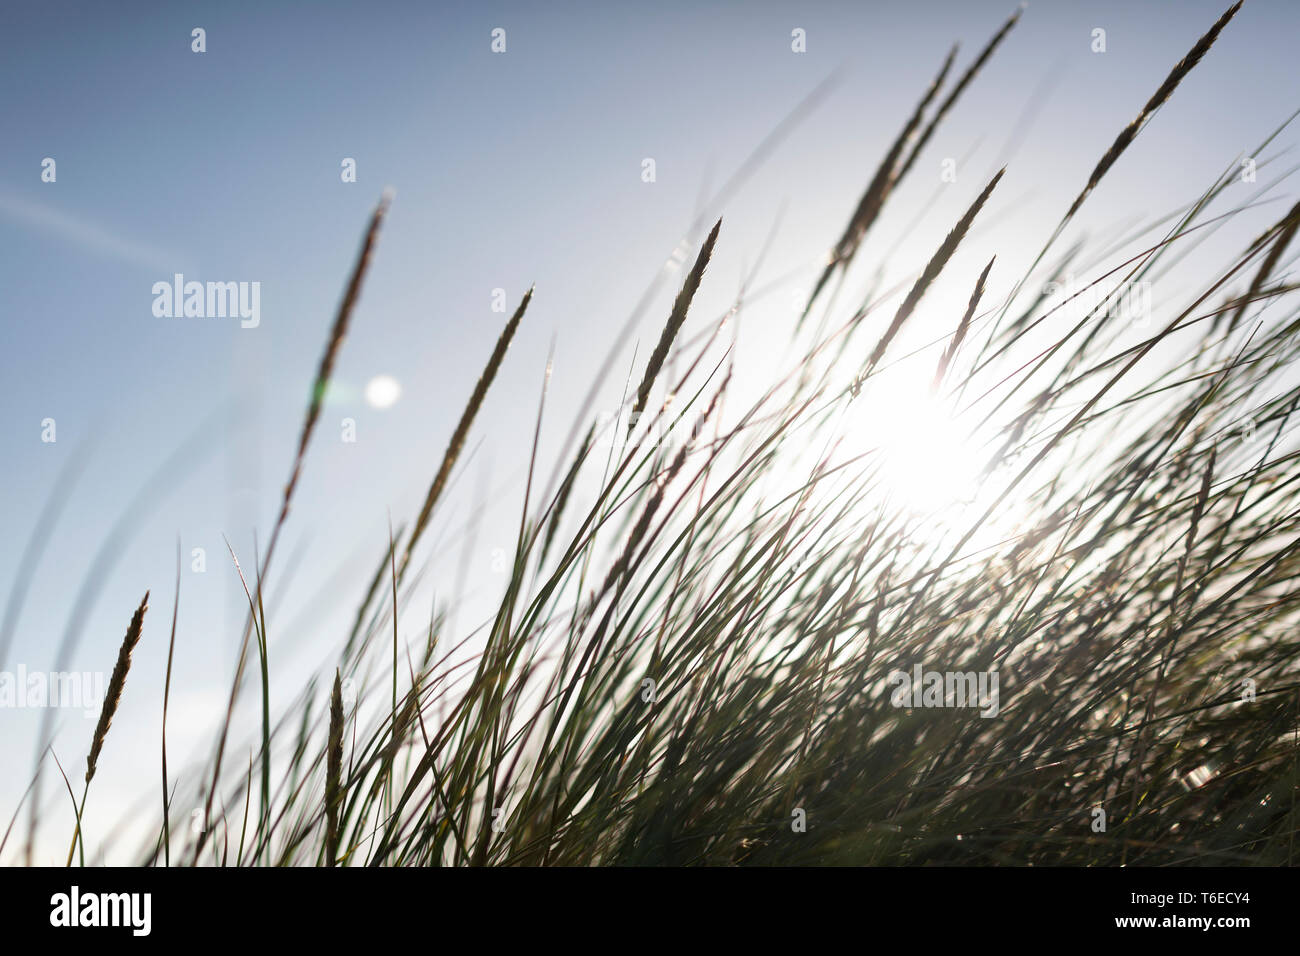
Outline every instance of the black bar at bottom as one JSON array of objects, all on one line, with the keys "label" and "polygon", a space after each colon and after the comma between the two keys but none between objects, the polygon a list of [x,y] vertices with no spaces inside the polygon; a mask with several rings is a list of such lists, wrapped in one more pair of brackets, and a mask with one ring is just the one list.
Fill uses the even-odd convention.
[{"label": "black bar at bottom", "polygon": [[642,934],[647,941],[764,939],[771,932],[803,933],[809,943],[845,933],[866,943],[909,937],[938,943],[946,933],[965,941],[1140,939],[1148,943],[1184,941],[1193,934],[1223,946],[1245,941],[1255,931],[1289,932],[1295,915],[1282,912],[1293,900],[1293,875],[1282,869],[829,869],[815,870],[511,870],[507,871],[124,869],[0,869],[0,930],[6,943],[76,936],[83,942],[110,937],[124,943],[302,943],[327,946],[377,942],[392,933],[425,935],[433,949],[454,928],[498,947],[516,938],[531,945],[587,946],[595,930],[605,942]]}]

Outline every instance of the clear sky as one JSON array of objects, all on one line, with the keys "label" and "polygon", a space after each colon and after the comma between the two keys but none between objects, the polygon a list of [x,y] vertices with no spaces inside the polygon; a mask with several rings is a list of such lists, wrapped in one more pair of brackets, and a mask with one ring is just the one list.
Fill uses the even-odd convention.
[{"label": "clear sky", "polygon": [[[446,594],[462,569],[474,594],[493,596],[493,550],[510,547],[547,352],[555,341],[555,369],[540,457],[549,468],[598,366],[645,288],[698,216],[726,218],[691,330],[724,311],[779,215],[783,218],[761,279],[782,283],[752,306],[740,355],[761,355],[792,318],[793,289],[807,289],[879,160],[953,41],[960,71],[1015,6],[1005,0],[829,2],[281,3],[8,3],[0,11],[0,371],[5,492],[0,498],[0,596],[24,572],[32,577],[3,670],[50,668],[80,598],[86,610],[70,668],[108,672],[134,605],[152,588],[152,611],[95,786],[101,833],[128,798],[156,791],[158,726],[178,536],[185,554],[170,730],[175,768],[208,754],[206,731],[220,718],[246,604],[221,537],[227,535],[245,569],[271,529],[317,362],[369,211],[386,185],[397,195],[342,356],[281,550],[270,654],[287,702],[305,671],[335,656],[388,532],[413,517],[461,409],[506,317],[491,308],[498,288],[511,310],[534,281],[537,295],[471,440],[473,451],[429,538],[430,584]],[[912,261],[929,253],[995,169],[1009,163],[981,246],[953,262],[963,290],[989,251],[1023,269],[1113,138],[1228,1],[1076,2],[1037,0],[938,133],[860,259]],[[1251,0],[1091,200],[1074,234],[1160,215],[1193,197],[1300,106],[1294,49],[1300,4]],[[260,325],[245,329],[237,319],[155,317],[151,287],[178,272],[189,280],[260,282]],[[27,784],[38,737],[34,713],[0,709],[0,827]],[[714,203],[714,194],[793,107],[838,68],[837,85],[741,187]],[[23,566],[23,550],[62,472],[84,462],[37,564]],[[69,710],[57,715],[56,753],[73,778],[80,775],[95,719]],[[363,400],[365,383],[382,374],[402,384],[397,404],[381,410]],[[624,341],[613,382],[587,416],[614,405],[638,338]],[[476,501],[495,505],[471,553],[458,543]],[[636,334],[656,337],[674,291],[668,284]],[[51,774],[42,792],[63,819],[67,796]],[[941,190],[941,161],[958,158],[958,183]],[[928,211],[899,248],[881,237],[908,224]],[[206,549],[207,572],[190,571],[191,548]],[[357,183],[341,182],[343,159],[356,159]],[[791,52],[792,29],[806,30],[807,52]],[[342,418],[356,421],[356,442],[341,441]],[[191,51],[193,28],[206,30],[206,52]],[[1091,50],[1093,29],[1106,30],[1106,53]],[[57,181],[42,182],[44,158],[56,160]],[[42,442],[43,419],[55,419],[57,441]],[[490,49],[496,27],[506,30],[506,52]],[[643,159],[655,159],[655,182],[642,181]],[[187,442],[174,471],[156,476]],[[1289,129],[1273,152],[1296,142]]]}]

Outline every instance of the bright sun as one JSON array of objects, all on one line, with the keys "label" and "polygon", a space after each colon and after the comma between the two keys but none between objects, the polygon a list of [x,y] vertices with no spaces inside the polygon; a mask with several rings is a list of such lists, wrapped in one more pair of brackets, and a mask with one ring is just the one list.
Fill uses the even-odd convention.
[{"label": "bright sun", "polygon": [[944,509],[950,505],[973,502],[978,490],[980,463],[971,437],[939,402],[927,396],[891,419],[881,439],[882,473],[893,494],[912,510],[923,513]]},{"label": "bright sun", "polygon": [[893,502],[918,515],[929,515],[974,502],[980,489],[981,450],[966,421],[954,418],[950,405],[941,398],[930,394],[928,384],[914,375],[887,375],[856,399],[852,427],[861,434],[868,447],[878,450],[880,477]]}]

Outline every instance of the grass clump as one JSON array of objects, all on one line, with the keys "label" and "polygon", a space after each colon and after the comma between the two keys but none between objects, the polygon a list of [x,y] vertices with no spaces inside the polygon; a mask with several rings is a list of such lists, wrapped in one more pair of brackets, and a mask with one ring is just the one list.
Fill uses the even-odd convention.
[{"label": "grass clump", "polygon": [[[519,532],[496,612],[466,633],[446,632],[454,597],[429,614],[424,647],[399,647],[395,619],[418,614],[401,586],[533,292],[511,317],[457,425],[410,535],[393,537],[341,646],[324,708],[312,684],[250,747],[249,771],[233,784],[219,778],[226,731],[194,797],[208,807],[244,804],[239,847],[166,828],[141,859],[212,863],[393,865],[1293,863],[1297,827],[1300,529],[1294,425],[1300,313],[1285,267],[1298,219],[1293,209],[1183,300],[1158,302],[1159,323],[1138,324],[1113,304],[1213,222],[1206,210],[1230,185],[1233,167],[1176,216],[1176,226],[1091,282],[1102,300],[1071,324],[1070,303],[1023,291],[1058,274],[1038,267],[1069,221],[1185,75],[1203,59],[1240,3],[1206,32],[1106,153],[1033,263],[998,307],[979,309],[996,288],[991,248],[965,308],[935,345],[900,354],[900,332],[957,253],[978,242],[971,228],[1003,174],[998,171],[931,257],[869,349],[854,348],[890,295],[845,315],[819,293],[833,273],[844,282],[865,236],[934,129],[1021,15],[1007,21],[925,124],[955,58],[951,53],[868,187],[803,313],[821,307],[820,327],[792,321],[786,372],[744,397],[723,324],[690,312],[721,231],[705,238],[631,397],[628,429],[578,422],[578,449],[557,464],[551,491],[534,500],[535,446]],[[858,421],[894,414],[882,382],[899,373],[920,379],[935,404],[977,445],[978,480],[966,499],[918,509],[888,477],[891,450],[854,441]],[[998,676],[997,711],[898,704],[896,678],[916,669]],[[383,208],[372,224],[313,394],[325,387]],[[260,593],[275,536],[249,590],[249,624],[266,663],[267,624]],[[312,401],[275,533],[283,524],[318,406]],[[385,691],[344,711],[342,675]],[[694,339],[681,333],[691,319],[707,328]],[[271,757],[290,770],[273,783]],[[242,653],[229,713],[243,678]]]}]

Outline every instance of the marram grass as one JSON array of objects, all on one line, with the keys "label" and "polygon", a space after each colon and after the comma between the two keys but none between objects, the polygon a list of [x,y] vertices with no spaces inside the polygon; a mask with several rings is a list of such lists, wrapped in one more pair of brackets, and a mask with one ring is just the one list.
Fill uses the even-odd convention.
[{"label": "marram grass", "polygon": [[[1086,198],[1104,196],[1103,179],[1187,73],[1204,62],[1235,5],[1195,45],[1102,158],[1027,273],[1014,276],[973,228],[1001,173],[989,183],[926,263],[918,263],[890,323],[881,321],[886,293],[853,310],[813,293],[820,330],[791,315],[785,373],[744,399],[734,385],[744,375],[715,318],[691,309],[711,254],[729,240],[717,226],[702,245],[652,350],[628,376],[629,428],[577,422],[582,439],[540,499],[531,480],[498,609],[482,626],[450,625],[456,594],[421,610],[401,585],[430,525],[448,517],[447,483],[533,293],[520,302],[475,388],[411,531],[392,538],[374,576],[358,583],[356,620],[340,623],[330,693],[316,680],[238,749],[248,769],[224,778],[220,770],[244,672],[242,654],[212,766],[171,779],[188,806],[206,806],[204,834],[166,824],[167,793],[140,863],[340,865],[879,864],[1288,864],[1295,861],[1300,750],[1300,482],[1295,439],[1300,313],[1289,269],[1297,216],[1244,205],[1216,215],[1250,216],[1262,236],[1177,301],[1160,300],[1143,324],[1109,305],[1197,239],[1234,177],[1233,167],[1175,217],[1175,226],[1093,282],[1102,302],[1079,316],[1038,291],[1081,253],[1075,246],[1049,271],[1037,267]],[[924,511],[903,501],[886,477],[891,451],[850,442],[857,421],[890,416],[885,375],[912,374],[979,444],[980,465],[970,501]],[[951,55],[863,195],[816,288],[864,257],[863,239],[931,133],[1018,19],[1005,24],[925,123],[953,62]],[[960,250],[989,265],[958,281],[971,292],[932,349],[906,352],[900,332]],[[997,676],[996,707],[938,707],[899,686],[926,670]],[[373,248],[380,205],[334,327],[313,396],[325,387]],[[261,591],[275,536],[249,591],[248,633],[275,644]],[[283,526],[319,405],[313,397],[274,534]],[[391,644],[396,618],[426,636],[414,646]],[[343,678],[354,678],[363,696],[344,707]]]}]

